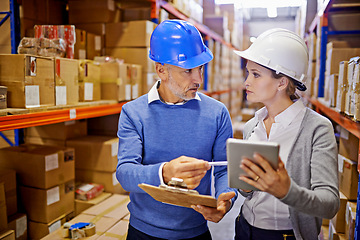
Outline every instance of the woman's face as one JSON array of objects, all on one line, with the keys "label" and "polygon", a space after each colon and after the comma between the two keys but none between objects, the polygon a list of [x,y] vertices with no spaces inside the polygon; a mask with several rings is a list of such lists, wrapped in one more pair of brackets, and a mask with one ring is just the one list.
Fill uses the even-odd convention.
[{"label": "woman's face", "polygon": [[250,102],[258,102],[262,103],[266,105],[267,102],[271,102],[275,97],[278,91],[279,80],[272,77],[272,73],[271,70],[267,69],[256,63],[248,60],[246,67],[248,74],[245,83],[246,92],[247,96],[247,100]]}]

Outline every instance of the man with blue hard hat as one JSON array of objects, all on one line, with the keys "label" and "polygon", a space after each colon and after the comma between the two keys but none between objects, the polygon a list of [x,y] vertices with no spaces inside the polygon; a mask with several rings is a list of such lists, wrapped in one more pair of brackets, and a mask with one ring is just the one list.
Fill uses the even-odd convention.
[{"label": "man with blue hard hat", "polygon": [[116,174],[118,180],[124,189],[130,192],[131,201],[128,206],[130,213],[130,219],[127,239],[212,239],[207,225],[207,221],[219,222],[230,208],[237,195],[236,190],[228,188],[226,166],[214,167],[215,196],[218,200],[217,209],[198,205],[187,208],[158,202],[138,187],[138,184],[144,183],[156,186],[167,183],[174,177],[182,179],[189,189],[193,189],[204,195],[211,195],[211,174],[209,162],[214,161],[226,161],[226,140],[232,136],[232,127],[229,113],[224,104],[197,91],[203,81],[202,76],[204,65],[213,59],[213,55],[205,45],[199,32],[192,24],[181,20],[166,20],[157,26],[151,35],[149,56],[154,62],[159,79],[148,93],[124,105],[120,114],[118,130],[119,143],[118,162]]}]

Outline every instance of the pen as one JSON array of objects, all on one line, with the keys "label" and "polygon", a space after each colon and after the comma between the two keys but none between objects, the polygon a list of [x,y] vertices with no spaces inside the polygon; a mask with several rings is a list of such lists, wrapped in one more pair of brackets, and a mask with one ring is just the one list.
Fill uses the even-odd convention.
[{"label": "pen", "polygon": [[226,166],[228,164],[227,161],[219,161],[217,162],[209,162],[209,165],[212,166]]}]

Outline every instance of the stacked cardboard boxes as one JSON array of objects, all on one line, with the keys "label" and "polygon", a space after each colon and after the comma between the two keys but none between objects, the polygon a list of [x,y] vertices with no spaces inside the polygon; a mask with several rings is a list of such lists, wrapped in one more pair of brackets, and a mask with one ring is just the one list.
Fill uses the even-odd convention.
[{"label": "stacked cardboard boxes", "polygon": [[107,36],[105,45],[106,49],[105,51],[107,55],[113,56],[120,59],[124,59],[125,63],[141,65],[142,67],[142,88],[139,89],[138,96],[148,92],[154,83],[156,78],[155,63],[148,58],[150,43],[150,37],[152,32],[155,28],[156,24],[149,21],[132,21],[130,22],[106,24],[106,32],[116,32],[119,34],[112,34]]},{"label": "stacked cardboard boxes", "polygon": [[74,120],[55,124],[51,124],[42,126],[32,127],[27,128],[24,132],[25,138],[25,142],[28,143],[38,144],[45,145],[62,146],[66,146],[66,140],[78,137],[87,135],[87,119],[83,120]]},{"label": "stacked cardboard boxes", "polygon": [[[125,217],[129,215],[129,213],[126,206],[129,202],[129,197],[125,195],[113,194],[113,195],[100,203],[96,205],[91,207],[84,211],[79,215],[69,221],[70,224],[74,224],[80,222],[91,222],[95,224],[96,229],[96,233],[89,238],[94,239],[113,239],[126,239],[128,221]],[[45,240],[63,240],[63,227],[42,238]],[[115,233],[116,235],[111,234]]]},{"label": "stacked cardboard boxes", "polygon": [[[62,147],[27,144],[22,146],[4,148],[0,150],[0,167],[5,168],[14,169],[18,175],[20,192],[21,206],[26,213],[28,221],[34,223],[33,225],[41,224],[48,225],[58,218],[65,214],[74,213],[74,182],[75,176],[74,149]],[[29,232],[36,232],[36,230],[29,228]]]},{"label": "stacked cardboard boxes", "polygon": [[100,64],[101,74],[101,95],[102,99],[122,101],[134,99],[145,93],[143,92],[142,65],[130,64],[124,63],[118,60],[110,62],[105,62]]},{"label": "stacked cardboard boxes", "polygon": [[75,149],[76,155],[76,161],[75,165],[76,173],[76,182],[91,182],[101,184],[104,186],[104,190],[105,192],[125,194],[126,193],[118,181],[116,177],[117,156],[118,150],[118,138],[114,136],[95,136],[88,135],[88,136],[76,138],[66,141],[66,145]]}]

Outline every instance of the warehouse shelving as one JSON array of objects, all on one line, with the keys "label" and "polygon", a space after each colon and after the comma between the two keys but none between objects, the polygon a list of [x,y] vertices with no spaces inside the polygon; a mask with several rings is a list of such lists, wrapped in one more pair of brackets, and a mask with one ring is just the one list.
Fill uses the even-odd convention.
[{"label": "warehouse shelving", "polygon": [[[320,46],[320,66],[318,86],[318,97],[321,98],[324,96],[325,65],[326,61],[326,47],[329,35],[341,35],[360,34],[360,31],[357,30],[353,31],[329,31],[328,22],[328,12],[335,10],[341,10],[354,9],[354,7],[360,8],[360,3],[338,3],[334,0],[325,0],[322,7],[310,25],[309,30],[310,33],[315,31],[316,28],[320,28],[321,35]],[[309,101],[315,108],[320,113],[325,115],[334,122],[342,127],[351,133],[355,136],[360,139],[360,123],[356,122],[331,108],[330,108],[323,104],[318,100],[314,98],[306,97]],[[356,217],[354,239],[356,240],[360,240],[360,180],[359,176],[357,202]],[[360,145],[359,143],[358,164],[358,171],[360,174]]]},{"label": "warehouse shelving", "polygon": [[77,120],[82,119],[98,117],[120,113],[123,105],[127,102],[122,102],[120,103],[106,104],[94,106],[76,107],[67,109],[57,110],[52,110],[41,112],[37,112],[17,115],[13,115],[0,117],[0,131],[31,127],[36,126],[51,124],[73,120]]},{"label": "warehouse shelving", "polygon": [[331,10],[337,10],[352,9],[355,7],[360,7],[360,3],[337,3],[333,0],[325,0],[322,10],[321,8],[318,13],[312,22],[309,28],[309,32],[313,32],[317,26],[321,28],[320,56],[320,67],[318,85],[319,83],[318,90],[318,97],[324,97],[324,89],[325,75],[326,53],[326,47],[328,39],[328,36],[333,35],[345,35],[360,34],[360,30],[346,31],[329,31],[328,22],[328,12]]}]

